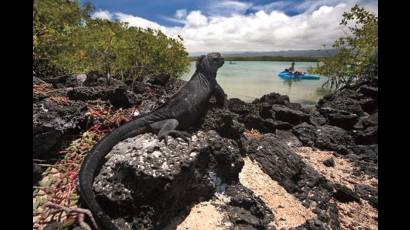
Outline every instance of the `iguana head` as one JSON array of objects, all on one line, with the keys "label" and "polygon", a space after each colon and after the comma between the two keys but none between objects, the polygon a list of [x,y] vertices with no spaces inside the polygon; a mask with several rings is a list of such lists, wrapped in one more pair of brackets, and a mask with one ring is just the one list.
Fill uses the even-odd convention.
[{"label": "iguana head", "polygon": [[218,69],[219,68],[224,64],[224,60],[223,56],[219,53],[216,52],[212,53],[208,53],[205,57],[205,55],[200,56],[197,61],[196,66],[198,70],[202,72],[203,71],[211,73],[216,73]]}]

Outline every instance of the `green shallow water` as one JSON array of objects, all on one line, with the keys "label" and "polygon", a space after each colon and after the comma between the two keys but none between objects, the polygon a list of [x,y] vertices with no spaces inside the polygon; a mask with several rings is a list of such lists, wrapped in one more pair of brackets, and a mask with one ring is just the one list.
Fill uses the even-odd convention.
[{"label": "green shallow water", "polygon": [[[249,102],[271,92],[275,92],[289,96],[291,102],[294,102],[306,104],[315,104],[319,99],[325,95],[326,91],[321,88],[321,85],[325,82],[327,78],[323,76],[318,80],[308,80],[290,81],[284,80],[278,76],[279,73],[290,66],[290,62],[249,61],[233,61],[237,64],[230,64],[227,60],[224,65],[218,70],[217,80],[228,96],[228,98],[238,98],[244,101]],[[295,62],[295,69],[306,71],[310,67],[315,67],[317,63],[315,62]],[[195,70],[195,63],[191,62],[190,71],[181,78],[187,81],[191,77]]]}]

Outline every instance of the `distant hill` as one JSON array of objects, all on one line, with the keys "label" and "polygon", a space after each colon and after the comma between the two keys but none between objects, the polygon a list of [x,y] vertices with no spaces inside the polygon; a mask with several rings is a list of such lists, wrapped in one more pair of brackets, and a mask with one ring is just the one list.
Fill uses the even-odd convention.
[{"label": "distant hill", "polygon": [[[249,57],[270,56],[292,57],[321,57],[332,56],[336,54],[338,52],[334,49],[326,49],[324,50],[293,50],[275,51],[259,52],[255,51],[241,52],[223,52],[224,57]],[[193,52],[188,55],[192,57],[193,57],[201,55],[206,54],[206,52]]]}]

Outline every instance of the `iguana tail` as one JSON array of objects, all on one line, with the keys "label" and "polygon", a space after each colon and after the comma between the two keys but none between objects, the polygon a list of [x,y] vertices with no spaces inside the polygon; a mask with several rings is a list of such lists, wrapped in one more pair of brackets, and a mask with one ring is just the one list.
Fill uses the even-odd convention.
[{"label": "iguana tail", "polygon": [[94,178],[101,168],[104,162],[105,157],[117,143],[125,139],[148,131],[149,118],[148,120],[145,116],[131,121],[119,127],[106,136],[94,146],[92,150],[86,156],[80,170],[78,178],[80,197],[87,207],[92,211],[94,218],[103,229],[114,230],[118,229],[112,222],[110,217],[104,213],[97,201],[93,189],[92,190]]}]

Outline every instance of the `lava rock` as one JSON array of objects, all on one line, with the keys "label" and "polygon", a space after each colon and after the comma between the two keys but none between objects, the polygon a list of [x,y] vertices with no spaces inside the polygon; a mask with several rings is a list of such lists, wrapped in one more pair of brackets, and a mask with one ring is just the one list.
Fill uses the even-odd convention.
[{"label": "lava rock", "polygon": [[257,110],[255,106],[251,104],[244,102],[241,100],[237,98],[232,98],[227,101],[228,107],[230,111],[240,115],[257,114]]},{"label": "lava rock", "polygon": [[161,229],[182,212],[188,215],[187,208],[202,200],[210,199],[216,190],[221,190],[229,184],[238,182],[238,175],[243,165],[243,161],[234,141],[222,138],[214,131],[205,132],[198,132],[192,136],[190,146],[179,138],[168,137],[168,145],[158,139],[154,134],[148,133],[124,140],[115,146],[108,155],[109,159],[95,179],[93,187],[99,202],[109,216],[113,219],[115,224],[126,229]]},{"label": "lava rock", "polygon": [[338,153],[344,155],[349,153],[347,146],[349,146],[353,144],[353,140],[352,136],[348,134],[348,132],[343,129],[336,126],[326,125],[320,127],[316,130],[316,134],[317,138],[315,142],[315,146],[321,149],[328,150],[336,151]]},{"label": "lava rock", "polygon": [[46,84],[46,82],[39,78],[35,76],[33,76],[33,85],[36,84]]},{"label": "lava rock", "polygon": [[358,130],[362,130],[368,127],[371,127],[378,126],[378,112],[374,113],[369,116],[364,116],[360,118],[358,122],[354,125],[354,129]]},{"label": "lava rock", "polygon": [[372,126],[374,127],[369,127],[364,130],[357,131],[354,136],[355,140],[355,143],[359,145],[365,145],[376,144],[378,141],[378,127],[376,126]]},{"label": "lava rock", "polygon": [[[364,173],[371,177],[378,178],[378,146],[377,144],[375,145],[357,145],[349,146],[349,150],[351,150],[352,154],[346,155],[353,164],[353,165],[358,168],[353,171],[353,173],[357,175],[361,175]],[[355,158],[352,156],[356,155],[356,157]]]},{"label": "lava rock", "polygon": [[320,113],[324,115],[328,120],[330,125],[332,125],[340,127],[344,129],[348,130],[352,129],[354,125],[358,122],[359,118],[356,114],[334,109],[329,107],[323,107],[319,109]]},{"label": "lava rock", "polygon": [[335,166],[335,162],[333,157],[332,157],[328,159],[323,161],[323,164],[327,167],[334,167]]},{"label": "lava rock", "polygon": [[307,122],[309,119],[309,115],[303,112],[289,108],[283,105],[274,105],[272,106],[272,110],[274,113],[274,117],[279,120],[291,123],[292,124],[299,124],[303,122]]},{"label": "lava rock", "polygon": [[65,141],[69,140],[73,134],[77,134],[84,130],[87,119],[85,115],[87,108],[86,103],[79,101],[69,101],[65,104],[58,103],[48,98],[34,104],[33,105],[33,157],[40,159],[49,155],[53,155],[53,151],[59,149]]},{"label": "lava rock", "polygon": [[148,83],[162,86],[166,85],[166,84],[169,80],[170,79],[170,75],[165,73],[161,73],[161,74],[147,76],[145,81]]},{"label": "lava rock", "polygon": [[65,87],[76,87],[81,85],[81,83],[77,78],[76,76],[71,75],[67,77],[64,84]]},{"label": "lava rock", "polygon": [[275,229],[274,227],[269,225],[273,220],[273,213],[260,198],[255,195],[252,191],[240,184],[235,184],[227,187],[224,194],[230,197],[230,202],[222,208],[226,210],[228,218],[233,225],[234,229]]},{"label": "lava rock", "polygon": [[134,81],[136,82],[131,83],[131,87],[130,85],[131,91],[132,91],[137,94],[144,94],[147,90],[147,85],[146,87],[145,83],[138,81]]},{"label": "lava rock", "polygon": [[370,98],[364,98],[359,101],[359,103],[363,111],[364,111],[371,114],[372,113],[374,113],[378,108],[378,101],[374,99]]},{"label": "lava rock", "polygon": [[378,208],[378,193],[377,188],[372,187],[368,185],[362,184],[356,184],[354,187],[354,191],[363,199],[369,201],[369,202],[373,207]]},{"label": "lava rock", "polygon": [[315,112],[312,112],[309,119],[309,123],[315,126],[321,126],[326,124],[327,123],[327,119],[319,112],[317,111],[313,111]]},{"label": "lava rock", "polygon": [[375,98],[377,98],[378,93],[378,89],[377,87],[373,87],[368,85],[364,85],[359,88],[359,92],[368,97]]},{"label": "lava rock", "polygon": [[37,164],[33,163],[33,185],[37,184],[37,182],[41,179],[41,175],[42,171],[40,166]]},{"label": "lava rock", "polygon": [[335,93],[325,97],[319,100],[317,107],[320,109],[321,108],[332,108],[333,110],[344,111],[355,114],[359,116],[363,115],[363,111],[359,103],[359,101],[363,96],[357,92],[353,90],[347,89],[339,91]]},{"label": "lava rock", "polygon": [[293,229],[294,230],[329,230],[329,228],[327,224],[320,220],[316,218],[315,219],[311,219],[306,221],[304,224]]},{"label": "lava rock", "polygon": [[105,78],[105,74],[97,71],[91,71],[86,74],[86,78],[83,83],[84,86],[96,86],[100,85],[100,82],[99,84],[98,79],[103,79]]},{"label": "lava rock", "polygon": [[292,127],[292,124],[289,123],[284,121],[277,120],[273,120],[273,124],[276,129],[279,130],[288,130],[292,129],[293,125]]},{"label": "lava rock", "polygon": [[136,94],[129,90],[128,90],[126,86],[121,86],[116,88],[109,94],[109,98],[108,99],[113,106],[119,108],[127,108],[138,104],[141,102],[142,98],[140,95],[136,95]]},{"label": "lava rock", "polygon": [[104,100],[108,100],[110,93],[111,95],[112,90],[113,89],[102,86],[97,86],[93,87],[78,87],[74,88],[67,93],[68,96],[70,100],[81,100],[79,101],[95,100],[99,99]]},{"label": "lava rock", "polygon": [[277,129],[276,132],[276,137],[283,143],[284,143],[290,147],[301,147],[302,145],[302,143],[300,141],[291,131],[287,130],[281,130]]},{"label": "lava rock", "polygon": [[245,126],[241,123],[237,121],[238,115],[227,110],[218,108],[214,108],[208,110],[206,115],[201,123],[201,129],[206,131],[213,130],[217,131],[219,135],[223,137],[230,138],[236,140],[241,139],[242,135],[245,130]]},{"label": "lava rock", "polygon": [[285,105],[289,103],[289,97],[286,95],[281,95],[273,92],[262,96],[260,99],[256,99],[252,102],[253,104],[266,102],[267,103],[271,105],[277,104],[284,105]]},{"label": "lava rock", "polygon": [[316,129],[317,131],[316,127],[305,122],[293,127],[292,131],[299,139],[303,144],[311,147],[315,146],[315,143],[317,138]]},{"label": "lava rock", "polygon": [[345,186],[338,184],[336,184],[335,187],[336,190],[334,194],[335,199],[339,201],[344,203],[356,201],[355,202],[361,203],[359,196],[350,189]]},{"label": "lava rock", "polygon": [[127,108],[136,105],[140,103],[142,99],[141,95],[138,95],[127,89],[127,86],[121,85],[119,86],[105,86],[83,87],[77,87],[70,90],[67,94],[70,100],[78,100],[82,101],[95,100],[99,99],[102,100],[108,100],[114,107],[121,108]]},{"label": "lava rock", "polygon": [[294,110],[300,111],[304,112],[301,110],[305,110],[304,109],[301,104],[297,103],[292,103],[288,102],[290,103],[286,103],[286,106],[291,109]]},{"label": "lava rock", "polygon": [[274,133],[276,128],[274,123],[272,119],[263,119],[261,116],[253,114],[247,114],[249,115],[242,116],[238,118],[238,121],[243,123],[247,129],[256,129],[262,133]]},{"label": "lava rock", "polygon": [[53,85],[53,87],[58,88],[64,88],[68,78],[72,77],[72,75],[66,74],[63,74],[59,75],[50,75],[43,78],[41,79],[48,83]]},{"label": "lava rock", "polygon": [[261,104],[261,108],[260,113],[261,117],[265,119],[272,118],[272,105],[268,104],[270,103],[264,102]]}]

